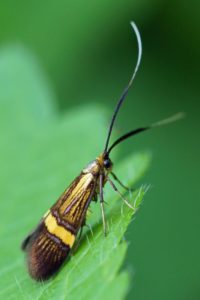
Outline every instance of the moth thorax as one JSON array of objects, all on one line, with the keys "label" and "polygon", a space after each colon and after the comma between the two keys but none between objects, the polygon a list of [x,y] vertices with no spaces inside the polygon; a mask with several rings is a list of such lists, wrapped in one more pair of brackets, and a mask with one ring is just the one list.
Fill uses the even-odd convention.
[{"label": "moth thorax", "polygon": [[86,174],[88,173],[92,173],[94,175],[98,175],[100,171],[101,167],[98,161],[99,160],[94,160],[92,161],[84,168],[82,172]]}]

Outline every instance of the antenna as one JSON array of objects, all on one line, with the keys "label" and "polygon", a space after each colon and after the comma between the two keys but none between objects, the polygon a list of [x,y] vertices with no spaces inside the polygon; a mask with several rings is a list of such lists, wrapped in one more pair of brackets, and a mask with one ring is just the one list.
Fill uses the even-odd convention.
[{"label": "antenna", "polygon": [[145,127],[141,127],[131,131],[118,138],[110,147],[107,151],[108,156],[109,154],[115,146],[132,136],[133,136],[143,131],[145,131],[152,128],[158,127],[172,123],[185,117],[185,113],[184,112],[180,112],[170,117],[157,122]]},{"label": "antenna", "polygon": [[137,39],[138,51],[138,55],[136,65],[134,69],[133,73],[130,80],[128,84],[124,90],[117,104],[112,117],[106,141],[104,152],[105,154],[107,151],[109,142],[113,127],[116,117],[121,106],[125,99],[132,84],[134,80],[136,75],[141,61],[142,53],[142,44],[140,34],[138,29],[136,25],[132,20],[130,23],[133,29]]}]

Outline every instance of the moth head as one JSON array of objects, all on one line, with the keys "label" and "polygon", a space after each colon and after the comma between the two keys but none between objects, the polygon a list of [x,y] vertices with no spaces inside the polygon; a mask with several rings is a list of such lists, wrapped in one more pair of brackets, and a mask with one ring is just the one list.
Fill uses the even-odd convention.
[{"label": "moth head", "polygon": [[108,172],[112,170],[113,164],[108,154],[109,153],[105,153],[101,154],[98,158],[97,156],[97,161],[98,161],[102,169],[103,169]]},{"label": "moth head", "polygon": [[110,156],[105,156],[103,160],[103,165],[106,170],[107,171],[111,171],[112,169],[113,164],[110,158],[108,157]]}]

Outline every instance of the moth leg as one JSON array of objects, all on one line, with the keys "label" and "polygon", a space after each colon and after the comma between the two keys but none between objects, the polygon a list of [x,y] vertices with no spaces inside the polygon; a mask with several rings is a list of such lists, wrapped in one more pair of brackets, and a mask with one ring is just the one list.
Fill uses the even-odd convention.
[{"label": "moth leg", "polygon": [[33,233],[32,233],[28,235],[23,241],[21,245],[21,249],[24,251],[25,251],[29,243],[31,238],[33,235]]},{"label": "moth leg", "polygon": [[32,239],[38,232],[39,231],[43,221],[43,219],[42,219],[36,228],[24,239],[21,245],[21,249],[24,251],[26,251],[29,244]]},{"label": "moth leg", "polygon": [[129,191],[129,192],[135,190],[131,188],[130,188],[123,184],[119,178],[112,172],[109,173],[112,175],[113,179],[117,181],[119,184],[120,185],[126,190]]},{"label": "moth leg", "polygon": [[103,227],[104,234],[106,237],[107,231],[106,224],[105,215],[104,204],[103,189],[103,176],[104,175],[100,174],[99,181],[99,186],[100,198],[100,202],[102,215]]},{"label": "moth leg", "polygon": [[97,202],[98,200],[98,196],[96,192],[95,191],[92,199],[92,201]]},{"label": "moth leg", "polygon": [[133,210],[135,209],[132,207],[132,206],[126,199],[122,194],[117,188],[113,182],[108,176],[107,179],[107,180],[110,184],[114,190],[115,191],[119,194],[120,197],[124,202],[127,206]]}]

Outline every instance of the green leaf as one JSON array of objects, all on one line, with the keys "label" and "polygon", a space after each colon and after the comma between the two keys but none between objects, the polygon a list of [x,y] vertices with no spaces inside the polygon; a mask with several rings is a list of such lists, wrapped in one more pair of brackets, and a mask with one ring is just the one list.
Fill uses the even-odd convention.
[{"label": "green leaf", "polygon": [[[1,247],[0,266],[0,299],[112,299],[123,299],[127,292],[129,284],[129,274],[125,271],[120,271],[126,254],[127,244],[123,237],[126,230],[144,195],[145,191],[143,187],[127,196],[134,207],[134,212],[125,206],[113,190],[105,186],[106,214],[109,231],[107,238],[103,236],[100,207],[95,203],[90,204],[92,212],[88,217],[87,222],[91,225],[92,231],[86,227],[79,247],[56,276],[47,282],[41,283],[34,282],[27,273],[24,255],[20,249],[20,245],[25,236],[33,229],[46,210],[51,206],[66,187],[88,162],[93,159],[101,152],[106,133],[105,111],[96,105],[80,107],[63,115],[57,114],[54,97],[47,80],[41,71],[33,57],[20,47],[10,47],[2,50],[0,54],[0,114],[1,142],[0,151],[1,159],[0,224]],[[142,153],[130,156],[120,163],[116,163],[115,171],[126,184],[134,184],[144,173],[149,163],[150,154]]]}]

